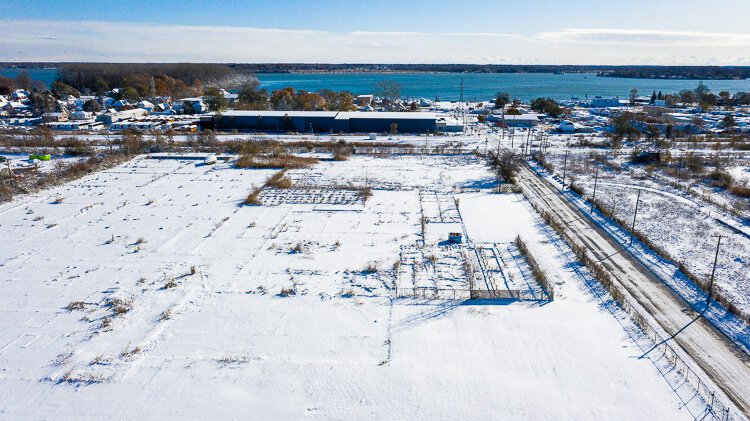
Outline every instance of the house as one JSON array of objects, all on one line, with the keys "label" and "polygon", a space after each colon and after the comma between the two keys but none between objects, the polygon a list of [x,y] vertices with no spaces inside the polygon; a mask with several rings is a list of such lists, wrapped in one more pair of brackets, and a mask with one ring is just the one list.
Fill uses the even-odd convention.
[{"label": "house", "polygon": [[117,110],[121,110],[124,108],[129,106],[129,104],[128,100],[124,99],[120,99],[122,100],[118,100],[112,103],[111,106]]},{"label": "house", "polygon": [[123,121],[112,124],[110,127],[111,130],[124,130],[128,129],[139,130],[148,130],[148,131],[156,129],[160,127],[162,123],[155,121]]},{"label": "house", "polygon": [[3,109],[4,109],[10,112],[22,111],[29,110],[30,106],[27,105],[20,102],[14,101],[9,101],[11,102],[7,102],[3,105]]},{"label": "house", "polygon": [[567,120],[562,120],[560,123],[559,127],[559,131],[565,133],[574,133],[576,130],[576,124],[571,121]]},{"label": "house", "polygon": [[357,106],[363,108],[371,105],[373,101],[373,95],[358,95],[356,99]]},{"label": "house", "polygon": [[93,120],[84,120],[61,122],[56,122],[46,123],[46,126],[50,127],[53,130],[76,131],[85,130],[98,130],[102,127],[102,123],[96,121],[92,119]]},{"label": "house", "polygon": [[622,100],[618,98],[614,97],[610,98],[606,98],[599,96],[595,96],[590,105],[594,108],[611,108],[628,106],[629,102],[626,100]]},{"label": "house", "polygon": [[453,118],[449,118],[441,117],[436,120],[436,130],[441,132],[452,133],[459,133],[464,131],[464,124],[460,121]]},{"label": "house", "polygon": [[232,106],[238,101],[239,95],[234,93],[229,92],[221,88],[221,92],[226,100],[227,100],[229,106]]},{"label": "house", "polygon": [[148,111],[152,111],[154,108],[154,104],[148,101],[144,100],[137,103],[137,108],[144,109]]},{"label": "house", "polygon": [[92,120],[93,118],[93,113],[84,111],[75,111],[71,113],[70,114],[69,119],[79,121],[84,120]]},{"label": "house", "polygon": [[540,122],[539,118],[539,114],[529,113],[530,114],[512,115],[504,115],[499,117],[493,115],[487,120],[497,121],[496,125],[500,127],[534,127],[538,126]]},{"label": "house", "polygon": [[10,94],[10,99],[13,101],[18,101],[18,102],[27,100],[30,93],[24,90],[20,89],[16,90]]},{"label": "house", "polygon": [[[208,111],[208,107],[204,103],[202,98],[184,98],[178,101],[182,103],[181,111],[182,110],[186,113],[202,114]],[[178,109],[175,103],[174,108]]]},{"label": "house", "polygon": [[136,109],[120,111],[108,110],[108,112],[97,117],[97,121],[100,121],[106,125],[110,125],[119,121],[133,119],[145,116],[149,114],[147,110],[138,108]]},{"label": "house", "polygon": [[62,112],[50,112],[44,113],[42,117],[43,117],[44,122],[48,123],[57,122],[64,122],[68,120],[68,113],[64,111],[60,111]]},{"label": "house", "polygon": [[650,117],[661,118],[665,114],[671,112],[670,109],[663,106],[651,105],[644,105],[643,108],[644,113]]}]

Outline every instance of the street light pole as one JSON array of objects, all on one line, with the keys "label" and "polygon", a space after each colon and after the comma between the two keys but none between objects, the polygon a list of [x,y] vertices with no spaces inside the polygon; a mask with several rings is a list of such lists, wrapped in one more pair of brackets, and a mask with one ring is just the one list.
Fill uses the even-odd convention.
[{"label": "street light pole", "polygon": [[563,180],[562,178],[563,189],[564,191],[565,187],[566,173],[567,159],[569,151],[566,151],[564,159]]},{"label": "street light pole", "polygon": [[722,235],[718,235],[717,246],[715,254],[715,258],[712,271],[708,288],[708,296],[706,304],[706,310],[708,310],[711,298],[715,272],[717,264],[718,259],[719,251]]},{"label": "street light pole", "polygon": [[634,215],[633,221],[631,226],[630,245],[632,245],[633,241],[634,233],[634,229],[638,210],[641,191],[642,190],[638,189],[637,197]]}]

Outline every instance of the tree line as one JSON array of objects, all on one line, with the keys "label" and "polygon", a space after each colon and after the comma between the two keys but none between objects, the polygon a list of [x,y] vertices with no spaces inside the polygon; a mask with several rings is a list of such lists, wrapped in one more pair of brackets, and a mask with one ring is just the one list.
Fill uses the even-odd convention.
[{"label": "tree line", "polygon": [[226,81],[237,76],[237,72],[229,67],[218,64],[195,64],[189,63],[167,64],[125,64],[103,63],[81,63],[77,64],[64,64],[58,67],[56,81],[69,86],[79,91],[87,91],[98,94],[102,94],[113,88],[129,88],[129,96],[148,97],[160,96],[183,97],[195,94],[202,90],[203,85]]},{"label": "tree line", "polygon": [[[251,79],[240,86],[237,92],[237,99],[233,108],[240,110],[266,110],[289,111],[355,111],[356,107],[353,95],[346,91],[321,90],[316,92],[301,90],[296,91],[291,87],[274,90],[269,93],[266,89],[261,89],[257,79]],[[218,88],[212,87],[205,90],[205,102],[211,111],[221,112],[228,108],[229,102]]]}]

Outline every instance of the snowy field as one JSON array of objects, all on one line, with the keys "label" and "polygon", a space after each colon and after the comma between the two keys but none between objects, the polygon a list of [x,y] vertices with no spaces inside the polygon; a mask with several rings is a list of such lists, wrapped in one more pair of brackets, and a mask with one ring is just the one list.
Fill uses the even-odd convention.
[{"label": "snowy field", "polygon": [[[745,221],[733,217],[719,208],[664,183],[661,178],[649,177],[641,166],[626,166],[624,171],[617,172],[605,167],[600,167],[597,185],[597,200],[604,205],[606,216],[613,216],[632,223],[638,191],[640,196],[636,229],[673,257],[677,263],[683,263],[689,271],[702,279],[709,279],[714,260],[718,234],[723,237],[715,277],[715,286],[745,313],[750,315],[750,228]],[[594,169],[587,154],[573,152],[569,154],[567,168],[567,183],[574,179],[589,197],[594,193]],[[562,176],[564,154],[555,152],[548,157],[555,167],[555,174]]]},{"label": "snowy field", "polygon": [[[249,192],[276,171],[233,169],[230,164],[196,165],[196,161],[139,159],[39,194],[21,197],[0,207],[0,358],[0,418],[7,419],[493,419],[645,419],[674,420],[701,417],[703,406],[693,391],[672,374],[661,375],[652,361],[639,358],[642,346],[632,324],[595,295],[584,281],[586,274],[520,195],[493,194],[490,173],[473,156],[354,157],[344,162],[322,162],[311,168],[288,172],[298,189],[264,191],[264,206],[238,206]],[[555,285],[555,301],[446,301],[395,297],[400,284],[465,288],[466,278],[460,262],[469,246],[442,246],[446,233],[463,228],[472,244],[491,244],[520,259],[510,244],[520,234]],[[341,186],[372,187],[374,196],[363,202]]]},{"label": "snowy field", "polygon": [[28,153],[0,153],[0,157],[6,158],[6,162],[0,162],[0,168],[9,168],[13,171],[23,172],[25,170],[35,170],[41,172],[48,173],[54,171],[57,165],[74,163],[86,159],[86,158],[57,155],[52,155],[50,160],[48,161],[35,160],[31,161],[28,159],[29,155]]}]

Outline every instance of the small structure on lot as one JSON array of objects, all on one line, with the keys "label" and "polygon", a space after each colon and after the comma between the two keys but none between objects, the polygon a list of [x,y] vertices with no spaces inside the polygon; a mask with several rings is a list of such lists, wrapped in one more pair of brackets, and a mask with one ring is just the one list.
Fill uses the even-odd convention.
[{"label": "small structure on lot", "polygon": [[455,232],[451,232],[448,237],[448,241],[449,243],[458,244],[462,243],[462,233]]}]

